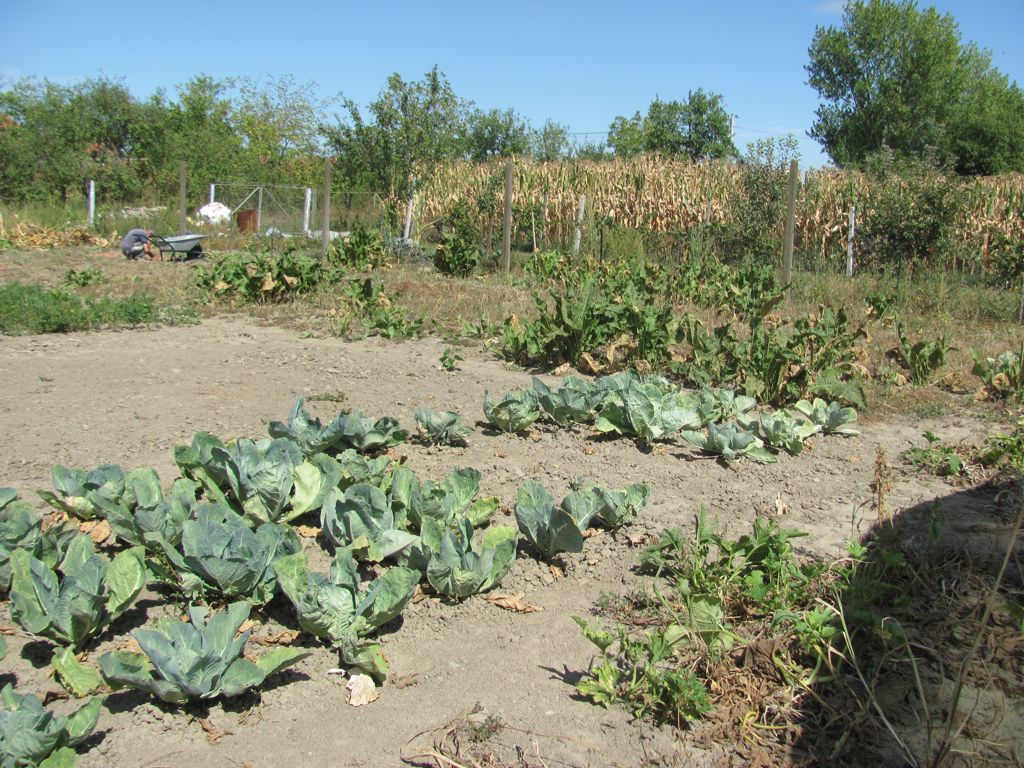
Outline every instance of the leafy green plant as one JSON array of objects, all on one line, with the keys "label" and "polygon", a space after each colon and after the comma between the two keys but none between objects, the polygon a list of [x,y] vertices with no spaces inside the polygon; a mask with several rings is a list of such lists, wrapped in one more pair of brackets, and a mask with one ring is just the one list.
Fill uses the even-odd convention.
[{"label": "leafy green plant", "polygon": [[347,236],[332,240],[327,252],[327,259],[332,264],[365,271],[377,268],[383,265],[385,258],[385,251],[384,242],[380,232],[376,229],[367,228],[357,221]]},{"label": "leafy green plant", "polygon": [[592,518],[607,528],[614,530],[634,522],[640,510],[648,504],[650,497],[650,487],[645,484],[633,484],[621,489],[610,490],[597,485],[583,483],[577,488],[595,495],[595,506]]},{"label": "leafy green plant", "polygon": [[682,437],[705,453],[720,457],[729,464],[741,455],[762,463],[770,463],[778,460],[771,452],[765,449],[761,440],[752,432],[746,430],[734,421],[720,426],[713,423],[707,425],[705,433],[690,431],[682,431]]},{"label": "leafy green plant", "polygon": [[1018,399],[1024,398],[1024,344],[1023,342],[1020,352],[1007,351],[995,357],[982,357],[977,350],[971,349],[970,353],[974,362],[972,373],[983,381],[983,387],[979,395],[987,399],[995,398],[1006,399],[1012,397]]},{"label": "leafy green plant", "polygon": [[419,435],[423,441],[434,444],[444,444],[451,445],[465,442],[465,438],[473,433],[473,429],[462,422],[462,417],[457,413],[446,411],[432,411],[420,409],[414,413]]},{"label": "leafy green plant", "polygon": [[692,410],[699,417],[701,426],[724,421],[738,419],[751,410],[756,407],[756,400],[752,397],[736,394],[733,390],[702,388],[692,396],[686,395],[681,398],[681,402],[688,410]]},{"label": "leafy green plant", "polygon": [[577,684],[578,692],[605,707],[618,702],[627,707],[635,716],[670,722],[680,728],[683,721],[698,719],[713,709],[708,691],[691,670],[680,666],[674,661],[677,646],[688,639],[686,632],[676,624],[646,632],[638,639],[631,638],[625,628],[619,625],[615,633],[593,628],[582,618],[573,616],[583,633],[602,652],[602,662],[589,670]]},{"label": "leafy green plant", "polygon": [[292,406],[287,422],[271,421],[268,426],[268,433],[273,438],[288,438],[298,445],[304,456],[308,457],[318,453],[326,452],[342,441],[345,428],[344,412],[325,426],[321,423],[320,419],[311,417],[305,409],[305,398],[300,396]]},{"label": "leafy green plant", "polygon": [[423,318],[410,318],[405,308],[392,301],[379,284],[374,283],[370,277],[360,280],[352,280],[347,283],[342,292],[343,306],[338,310],[331,310],[335,319],[331,330],[337,335],[350,338],[360,335],[355,332],[357,325],[361,325],[365,333],[374,332],[388,339],[414,337],[419,336],[423,323]]},{"label": "leafy green plant", "polygon": [[577,376],[566,376],[558,388],[552,389],[535,376],[532,380],[532,386],[539,404],[548,418],[562,426],[572,423],[591,423],[596,417],[596,411],[605,395],[603,389]]},{"label": "leafy green plant", "polygon": [[65,274],[65,285],[79,287],[85,287],[100,284],[106,281],[106,278],[102,271],[95,267],[87,267],[81,270],[69,269]]},{"label": "leafy green plant", "polygon": [[136,547],[123,551],[110,560],[94,552],[91,538],[83,535],[74,539],[69,545],[57,573],[25,550],[15,550],[10,557],[12,575],[10,595],[12,619],[27,632],[78,648],[101,632],[125,611],[146,584],[146,571],[142,547]]},{"label": "leafy green plant", "polygon": [[441,237],[434,250],[433,262],[436,269],[443,274],[464,277],[469,276],[479,263],[480,253],[477,244],[456,231],[447,231]]},{"label": "leafy green plant", "polygon": [[540,408],[537,397],[533,390],[524,389],[505,393],[499,401],[492,398],[489,393],[485,392],[483,411],[488,422],[500,431],[509,433],[522,432],[531,426],[540,417]]},{"label": "leafy green plant", "polygon": [[169,567],[162,576],[191,598],[201,597],[208,592],[236,599],[242,598],[259,605],[269,602],[276,592],[276,578],[271,564],[279,557],[301,551],[301,542],[291,527],[267,522],[252,531],[245,519],[222,504],[203,504],[195,509],[195,519],[186,520],[183,526],[180,544],[176,546],[158,537],[153,537]]},{"label": "leafy green plant", "polygon": [[315,257],[293,251],[278,255],[267,253],[240,253],[228,254],[203,266],[197,267],[193,274],[193,284],[212,295],[246,303],[273,303],[287,301],[298,295],[313,291],[322,284],[336,283],[341,278],[342,272],[328,266]]},{"label": "leafy green plant", "polygon": [[424,519],[431,519],[445,526],[454,525],[461,518],[468,519],[474,527],[481,526],[491,518],[498,507],[499,497],[488,497],[478,498],[481,476],[479,471],[469,467],[453,470],[439,483],[429,479],[421,483],[411,470],[403,466],[395,470],[388,500],[397,515],[401,515],[413,529],[422,530]]},{"label": "leafy green plant", "polygon": [[448,528],[441,534],[439,545],[432,553],[426,569],[428,583],[439,593],[457,599],[487,591],[498,585],[515,560],[518,533],[515,529],[505,526],[490,526],[478,537],[474,537],[472,524],[467,518],[461,518],[454,529]]},{"label": "leafy green plant", "polygon": [[17,500],[17,492],[12,488],[0,488],[0,592],[5,592],[10,588],[11,574],[10,555],[18,549],[37,555],[42,538],[41,520],[33,508],[25,502]]},{"label": "leafy green plant", "polygon": [[593,504],[578,503],[567,507],[565,503],[557,507],[549,493],[536,481],[528,480],[519,488],[514,512],[519,529],[538,554],[546,561],[559,552],[581,552],[583,548],[583,532],[596,510]]},{"label": "leafy green plant", "polygon": [[896,356],[909,371],[911,383],[918,387],[929,383],[936,372],[945,365],[948,352],[956,349],[948,344],[945,335],[936,340],[921,340],[911,344],[905,332],[905,328],[901,322],[897,322],[896,326],[899,343],[895,350]]},{"label": "leafy green plant", "polygon": [[103,698],[94,698],[69,715],[58,715],[45,708],[40,700],[33,694],[17,694],[9,682],[0,691],[0,765],[13,768],[73,768],[76,761],[75,748],[91,735],[97,723]]},{"label": "leafy green plant", "polygon": [[115,690],[126,687],[144,691],[166,702],[174,704],[236,696],[263,683],[266,678],[304,658],[308,653],[294,648],[280,647],[254,660],[242,655],[251,630],[238,633],[250,613],[250,603],[243,601],[230,604],[223,612],[212,614],[207,607],[192,606],[188,610],[189,622],[184,622],[169,617],[157,621],[151,629],[138,629],[132,634],[144,652],[113,651],[104,654],[98,659],[104,680]]},{"label": "leafy green plant", "polygon": [[837,434],[845,436],[854,436],[860,433],[851,427],[844,426],[857,421],[857,413],[852,407],[843,407],[837,402],[828,402],[816,397],[813,401],[801,400],[794,405],[794,409],[803,415],[813,424],[818,426],[824,434]]},{"label": "leafy green plant", "polygon": [[966,466],[954,447],[943,443],[937,435],[930,431],[925,431],[923,435],[927,442],[927,447],[910,447],[902,456],[914,466],[937,476],[957,476],[965,472]]},{"label": "leafy green plant", "polygon": [[40,333],[61,333],[93,329],[101,327],[121,327],[161,322],[161,311],[153,297],[137,293],[121,297],[82,297],[66,289],[49,290],[37,285],[26,285],[16,281],[0,286],[0,333],[9,334]]},{"label": "leafy green plant", "polygon": [[368,583],[362,583],[351,551],[339,548],[331,567],[329,576],[310,571],[304,554],[298,553],[277,560],[274,567],[282,590],[294,606],[302,629],[317,637],[328,641],[338,650],[343,663],[373,677],[379,683],[383,682],[388,673],[388,665],[379,643],[368,639],[376,630],[397,617],[411,600],[421,574],[416,570],[395,566]]},{"label": "leafy green plant", "polygon": [[629,380],[625,388],[609,391],[605,398],[594,425],[598,431],[638,437],[645,442],[651,442],[679,430],[697,427],[699,423],[698,415],[682,406],[678,391],[666,390],[655,381],[635,379]]}]

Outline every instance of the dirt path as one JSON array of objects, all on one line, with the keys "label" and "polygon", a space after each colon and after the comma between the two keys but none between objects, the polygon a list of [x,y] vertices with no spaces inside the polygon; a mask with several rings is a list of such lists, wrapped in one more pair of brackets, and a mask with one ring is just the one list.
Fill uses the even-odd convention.
[{"label": "dirt path", "polygon": [[[712,764],[717,756],[678,739],[671,731],[637,723],[620,710],[604,710],[574,696],[573,683],[591,660],[592,650],[569,617],[586,614],[601,594],[621,594],[644,585],[646,579],[631,572],[641,547],[636,534],[649,538],[666,525],[689,529],[702,505],[731,533],[747,531],[754,516],[783,510],[782,524],[811,534],[796,543],[806,551],[830,557],[871,522],[870,486],[878,446],[897,467],[889,504],[895,510],[950,494],[948,485],[901,471],[898,455],[929,428],[945,439],[983,438],[980,428],[965,415],[934,423],[866,423],[859,438],[818,438],[804,455],[766,466],[743,462],[730,469],[671,442],[645,454],[628,440],[596,440],[585,430],[539,430],[533,438],[488,434],[478,428],[465,449],[399,446],[416,473],[437,478],[462,465],[482,471],[482,493],[501,496],[507,509],[524,479],[536,478],[558,499],[578,475],[615,487],[642,480],[652,485],[652,502],[628,539],[604,534],[588,540],[583,555],[566,557],[566,578],[557,578],[543,565],[522,555],[501,587],[544,609],[523,616],[500,610],[477,596],[455,606],[429,599],[408,608],[401,628],[384,639],[394,674],[377,703],[358,709],[346,706],[343,683],[326,672],[338,662],[331,652],[311,645],[312,654],[249,709],[212,707],[211,722],[223,737],[211,743],[198,722],[127,693],[110,696],[83,766],[374,766],[398,765],[401,747],[418,732],[480,705],[518,730],[503,734],[530,754],[540,751],[551,765],[635,765],[658,756],[674,756],[691,765]],[[438,362],[445,344],[437,338],[405,343],[301,337],[295,332],[235,318],[206,321],[201,326],[60,336],[0,338],[0,432],[0,485],[16,486],[26,498],[48,485],[53,463],[92,468],[105,462],[155,467],[167,484],[176,474],[171,451],[201,429],[225,438],[264,435],[268,420],[285,418],[295,396],[345,396],[345,404],[375,416],[392,415],[411,430],[416,407],[456,410],[470,423],[480,419],[483,394],[529,385],[529,377],[470,347],[457,372],[442,372]],[[14,636],[5,666],[23,691],[52,689],[36,649]],[[335,402],[310,402],[312,412],[328,419],[338,412]]]}]

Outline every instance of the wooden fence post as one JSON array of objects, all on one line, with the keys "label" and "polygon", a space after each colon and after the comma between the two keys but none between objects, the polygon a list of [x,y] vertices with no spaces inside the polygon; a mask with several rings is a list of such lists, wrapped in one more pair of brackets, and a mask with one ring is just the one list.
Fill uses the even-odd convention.
[{"label": "wooden fence post", "polygon": [[796,199],[799,176],[798,162],[794,159],[790,163],[788,204],[784,232],[783,275],[782,281],[786,286],[786,298],[787,302],[791,300],[791,289],[789,285],[792,279],[792,270],[794,243]]},{"label": "wooden fence post", "polygon": [[847,277],[852,277],[854,269],[854,246],[856,222],[856,205],[851,205],[849,213],[848,241],[847,246],[847,258],[846,273]]},{"label": "wooden fence post", "polygon": [[186,201],[186,187],[187,165],[186,161],[181,161],[179,167],[179,188],[178,215],[179,230],[178,234],[187,234]]},{"label": "wooden fence post", "polygon": [[331,181],[331,158],[324,158],[324,173],[322,215],[321,244],[321,252],[323,257],[326,258],[330,242]]},{"label": "wooden fence post", "polygon": [[580,250],[583,220],[584,220],[586,201],[586,195],[582,194],[579,199],[578,209],[575,227],[573,247],[573,254],[578,255]]}]

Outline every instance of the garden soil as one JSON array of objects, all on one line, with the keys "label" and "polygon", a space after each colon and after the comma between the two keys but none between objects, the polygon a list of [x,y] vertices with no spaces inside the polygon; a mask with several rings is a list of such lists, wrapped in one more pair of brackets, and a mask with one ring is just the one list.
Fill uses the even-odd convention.
[{"label": "garden soil", "polygon": [[[580,475],[613,488],[640,481],[651,484],[652,502],[633,527],[588,538],[583,554],[566,556],[551,568],[522,553],[497,592],[516,595],[540,611],[515,613],[476,596],[455,605],[431,596],[413,604],[382,638],[393,672],[375,702],[351,707],[335,654],[301,638],[311,653],[298,665],[273,679],[263,693],[189,712],[160,707],[137,693],[111,693],[79,765],[160,768],[201,765],[258,768],[317,766],[396,766],[404,755],[423,753],[461,717],[471,728],[455,731],[468,755],[472,735],[493,735],[521,765],[728,765],[729,745],[700,746],[693,733],[639,722],[622,709],[602,709],[576,695],[574,684],[592,662],[594,651],[571,617],[588,615],[598,600],[650,587],[650,578],[634,572],[641,549],[668,525],[690,530],[702,507],[731,535],[747,532],[755,516],[766,515],[810,535],[794,542],[806,556],[839,557],[845,540],[864,534],[876,515],[871,485],[879,449],[894,468],[894,484],[884,503],[893,511],[951,496],[950,485],[909,471],[898,458],[928,428],[947,441],[984,439],[983,429],[966,412],[933,422],[867,421],[856,438],[818,437],[804,454],[768,466],[742,461],[731,467],[697,456],[680,441],[668,441],[645,451],[628,439],[600,439],[586,429],[539,428],[527,437],[492,433],[479,423],[465,448],[400,445],[397,451],[420,476],[439,478],[456,467],[473,466],[482,472],[482,493],[502,497],[501,521],[508,522],[517,489],[528,477],[538,480],[558,499]],[[359,408],[371,416],[392,415],[412,431],[417,407],[459,411],[470,424],[480,421],[483,395],[530,385],[530,374],[507,366],[477,347],[462,348],[458,371],[443,371],[438,363],[446,344],[437,338],[398,343],[373,338],[352,342],[260,325],[248,318],[221,317],[192,326],[0,339],[0,485],[14,486],[28,499],[49,486],[52,464],[91,468],[105,462],[156,468],[167,486],[176,475],[172,449],[203,429],[224,438],[265,436],[267,421],[286,418],[295,398],[303,394],[312,413],[329,420],[342,408]],[[47,692],[59,688],[46,674],[49,650],[18,631],[12,634],[0,677],[24,691]],[[102,651],[125,644],[130,630],[171,609],[160,595],[149,592],[89,654],[93,663]],[[271,606],[253,636],[272,639],[293,623],[285,606]],[[327,561],[316,539],[303,540],[319,564]],[[952,524],[971,527],[969,508]],[[11,627],[4,605],[0,621]]]}]

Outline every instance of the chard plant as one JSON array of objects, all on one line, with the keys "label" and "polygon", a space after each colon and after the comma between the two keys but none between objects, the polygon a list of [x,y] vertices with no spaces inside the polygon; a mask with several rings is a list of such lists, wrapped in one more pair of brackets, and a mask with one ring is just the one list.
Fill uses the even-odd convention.
[{"label": "chard plant", "polygon": [[776,457],[769,451],[764,448],[763,444],[754,433],[744,429],[734,421],[721,426],[707,424],[706,433],[687,431],[682,432],[683,438],[706,454],[717,456],[727,463],[734,462],[740,455],[761,463],[771,463],[777,461]]},{"label": "chard plant", "polygon": [[624,388],[609,391],[594,425],[598,431],[636,437],[644,442],[649,443],[682,429],[694,429],[700,426],[700,420],[696,413],[681,406],[678,393],[672,390],[666,391],[654,381],[630,381]]},{"label": "chard plant", "polygon": [[718,424],[725,421],[738,419],[756,407],[756,400],[750,396],[736,394],[733,390],[703,388],[693,395],[685,395],[680,398],[681,405],[686,408],[695,412],[700,420],[700,425],[704,427],[712,423]]},{"label": "chard plant", "polygon": [[461,518],[454,528],[445,529],[436,548],[432,550],[426,569],[426,576],[430,585],[440,594],[457,599],[487,591],[497,586],[511,567],[515,559],[518,534],[515,529],[505,526],[491,526],[475,538],[472,525],[468,519]]},{"label": "chard plant", "polygon": [[537,421],[540,415],[540,407],[536,393],[532,390],[519,390],[505,393],[500,400],[496,400],[485,392],[483,411],[488,422],[498,430],[509,433],[515,433],[524,431]]},{"label": "chard plant", "polygon": [[813,401],[801,400],[794,405],[794,409],[807,418],[812,424],[817,425],[824,434],[837,434],[845,436],[854,436],[860,433],[847,425],[857,421],[857,412],[851,407],[843,407],[837,402],[827,402],[817,397]]},{"label": "chard plant", "polygon": [[104,680],[115,690],[127,687],[144,691],[166,702],[173,704],[236,696],[263,683],[266,678],[304,658],[309,653],[288,647],[280,647],[258,658],[250,659],[242,654],[251,631],[238,632],[252,608],[247,601],[232,603],[222,612],[211,614],[210,608],[193,606],[188,609],[188,623],[167,617],[157,621],[152,628],[136,630],[133,635],[144,653],[114,651],[103,654],[98,661]]},{"label": "chard plant", "polygon": [[462,418],[458,413],[446,411],[431,411],[419,408],[415,413],[418,434],[421,440],[428,443],[450,445],[465,444],[465,438],[472,434],[473,429],[462,422]]},{"label": "chard plant", "polygon": [[379,643],[371,639],[376,630],[400,615],[411,599],[421,575],[419,571],[395,566],[369,582],[360,579],[356,563],[348,549],[338,549],[328,575],[310,571],[304,554],[298,553],[279,559],[274,565],[281,588],[295,608],[300,627],[305,631],[328,642],[338,650],[342,663],[372,677],[379,685],[386,679],[389,667]]},{"label": "chard plant", "polygon": [[43,768],[73,768],[77,757],[75,749],[91,735],[97,723],[103,698],[94,698],[69,715],[59,715],[44,707],[43,703],[33,694],[17,694],[9,682],[0,691],[0,765],[12,768],[34,767]]},{"label": "chard plant", "polygon": [[146,584],[146,573],[143,548],[136,547],[123,551],[110,560],[94,551],[91,537],[81,534],[70,542],[58,569],[54,570],[25,550],[15,550],[11,555],[12,576],[10,595],[10,617],[27,632],[79,649],[105,629],[124,612]]},{"label": "chard plant", "polygon": [[591,423],[596,417],[596,411],[604,396],[603,389],[577,376],[566,376],[558,388],[552,389],[535,376],[532,380],[532,386],[539,404],[548,418],[561,426],[565,426],[572,423]]},{"label": "chard plant", "polygon": [[158,536],[154,537],[164,561],[161,578],[175,586],[189,599],[199,599],[209,592],[231,599],[244,599],[259,605],[269,602],[275,594],[276,578],[272,565],[276,558],[301,551],[301,543],[295,531],[288,526],[266,523],[253,530],[248,527],[246,520],[225,505],[205,504],[196,508],[195,519],[185,520],[180,543],[176,546]]},{"label": "chard plant", "polygon": [[380,488],[366,484],[357,484],[344,491],[336,490],[329,494],[321,509],[321,523],[324,536],[335,545],[348,548],[362,560],[378,563],[417,542],[417,537],[403,528],[404,513],[396,516],[388,499]]}]

